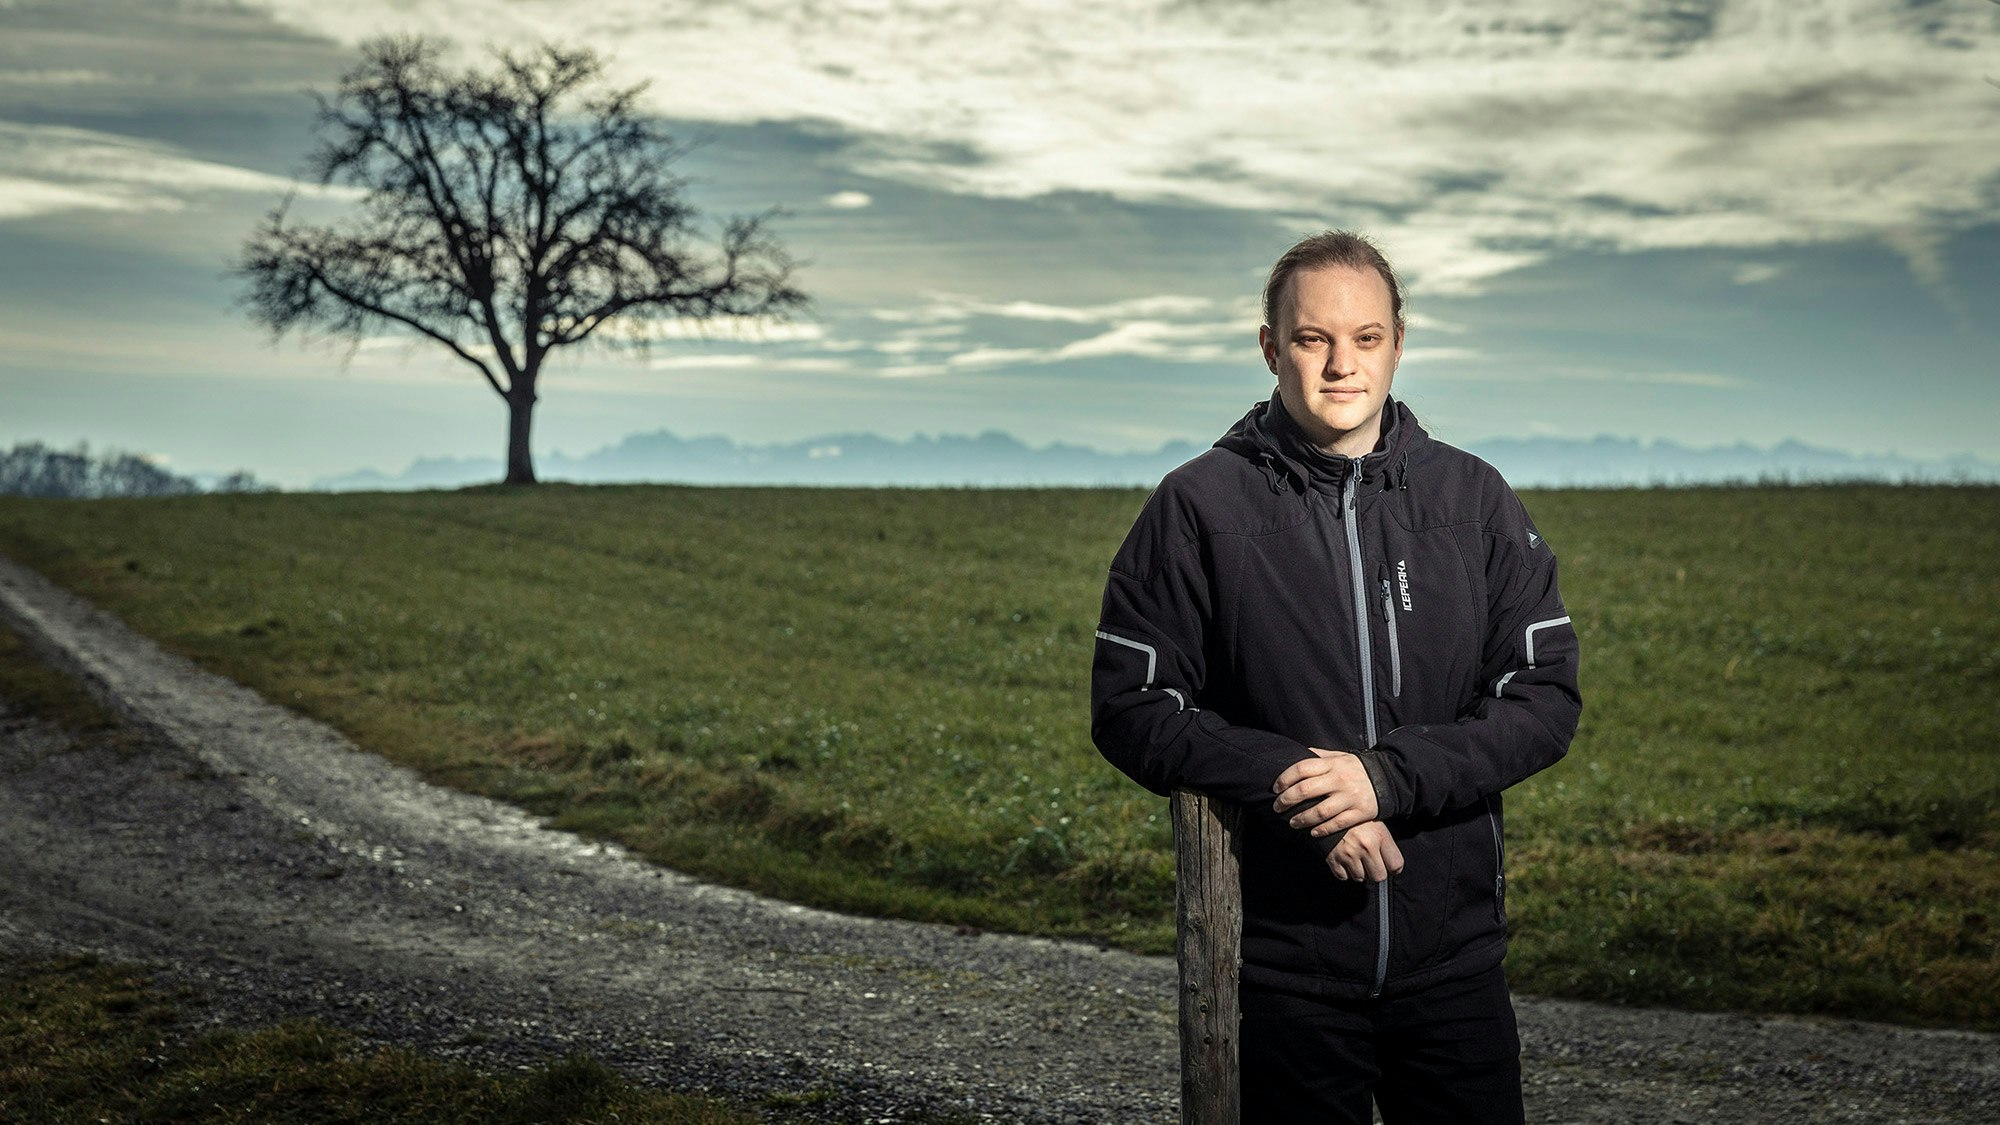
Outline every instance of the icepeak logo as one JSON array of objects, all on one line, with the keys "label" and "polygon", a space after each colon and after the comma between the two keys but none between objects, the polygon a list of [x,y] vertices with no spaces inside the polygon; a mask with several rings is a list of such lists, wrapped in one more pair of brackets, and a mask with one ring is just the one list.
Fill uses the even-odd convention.
[{"label": "icepeak logo", "polygon": [[1397,560],[1397,578],[1400,596],[1401,608],[1406,612],[1412,611],[1413,606],[1406,560]]},{"label": "icepeak logo", "polygon": [[1541,545],[1541,538],[1535,530],[1529,529],[1526,534],[1529,547],[1531,550]]}]

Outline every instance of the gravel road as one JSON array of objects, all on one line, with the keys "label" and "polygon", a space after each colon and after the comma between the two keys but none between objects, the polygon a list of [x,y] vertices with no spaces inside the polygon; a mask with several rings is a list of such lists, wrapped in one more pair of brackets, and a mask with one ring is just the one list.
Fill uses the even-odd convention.
[{"label": "gravel road", "polygon": [[[128,716],[142,733],[134,747],[76,747],[58,731],[0,708],[0,949],[87,951],[148,966],[166,982],[200,987],[218,1021],[312,1014],[366,1035],[504,1067],[579,1048],[644,1079],[723,1092],[819,1091],[805,1118],[892,1121],[927,1111],[1009,1122],[1139,1122],[1175,1120],[1176,1060],[1172,962],[1077,944],[831,914],[700,882],[541,824],[513,807],[431,786],[310,721],[160,649],[113,618],[0,556],[0,613],[46,655]],[[1818,1020],[1631,1009],[1519,997],[1530,1120],[1546,1122],[2000,1122],[2000,1036]]]}]

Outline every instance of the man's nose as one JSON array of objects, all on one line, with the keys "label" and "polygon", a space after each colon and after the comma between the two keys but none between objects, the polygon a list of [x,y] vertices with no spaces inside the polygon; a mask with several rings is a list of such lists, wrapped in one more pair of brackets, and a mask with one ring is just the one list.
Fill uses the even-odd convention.
[{"label": "man's nose", "polygon": [[1352,345],[1335,341],[1330,348],[1326,371],[1327,377],[1335,379],[1343,378],[1353,375],[1357,369],[1358,351]]}]

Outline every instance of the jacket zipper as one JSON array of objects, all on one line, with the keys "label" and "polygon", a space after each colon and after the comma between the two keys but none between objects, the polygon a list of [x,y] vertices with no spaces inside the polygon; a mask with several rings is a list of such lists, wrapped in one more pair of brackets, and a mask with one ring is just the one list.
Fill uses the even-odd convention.
[{"label": "jacket zipper", "polygon": [[1385,619],[1387,627],[1392,676],[1391,697],[1400,698],[1401,677],[1400,656],[1398,633],[1390,580],[1384,572],[1381,582]]},{"label": "jacket zipper", "polygon": [[1505,923],[1505,877],[1503,837],[1498,821],[1493,797],[1489,795],[1484,799],[1493,840],[1496,868],[1495,881],[1495,912],[1496,920]]},{"label": "jacket zipper", "polygon": [[[1363,752],[1371,752],[1377,740],[1369,617],[1356,507],[1360,470],[1359,461],[1351,463],[1343,483],[1342,515],[1349,553],[1358,648],[1366,746]],[[1379,997],[1385,983],[1390,949],[1390,878],[1376,884],[1377,931],[1378,944],[1374,979],[1369,998]]]}]

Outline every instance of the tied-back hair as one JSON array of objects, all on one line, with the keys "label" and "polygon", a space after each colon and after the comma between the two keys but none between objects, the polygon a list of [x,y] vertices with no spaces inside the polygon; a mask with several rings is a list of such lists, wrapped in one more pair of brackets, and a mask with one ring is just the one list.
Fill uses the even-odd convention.
[{"label": "tied-back hair", "polygon": [[1378,247],[1364,235],[1344,230],[1330,230],[1302,239],[1286,251],[1272,267],[1263,294],[1263,314],[1266,325],[1275,329],[1277,308],[1287,283],[1292,275],[1302,270],[1339,267],[1361,270],[1374,269],[1389,287],[1397,337],[1404,333],[1403,291],[1396,273]]}]

